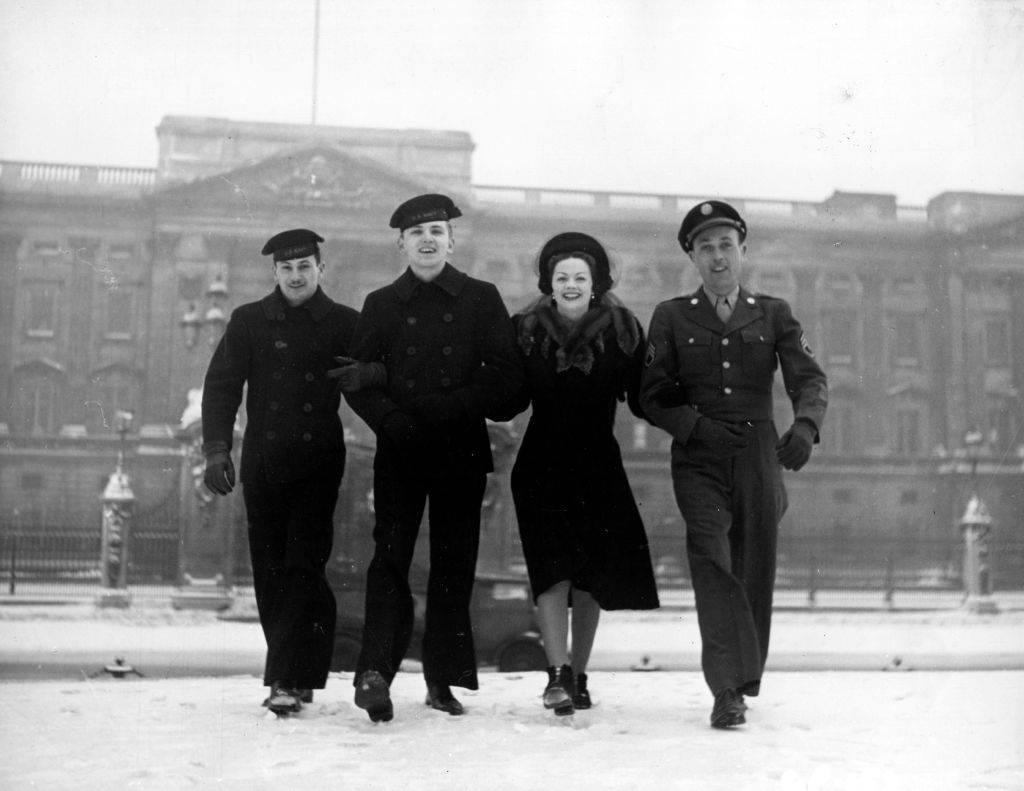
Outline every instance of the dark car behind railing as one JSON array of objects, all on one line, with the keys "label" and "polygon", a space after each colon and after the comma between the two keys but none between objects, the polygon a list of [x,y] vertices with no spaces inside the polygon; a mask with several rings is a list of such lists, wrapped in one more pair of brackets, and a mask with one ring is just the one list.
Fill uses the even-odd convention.
[{"label": "dark car behind railing", "polygon": [[[511,573],[478,571],[471,603],[471,619],[478,665],[484,667],[494,667],[503,672],[543,670],[547,664],[536,623],[528,582],[525,577]],[[354,671],[361,644],[364,615],[365,587],[365,570],[353,564],[336,561],[328,565],[327,576],[336,596],[338,612],[336,624],[335,645],[331,668],[335,671]],[[428,573],[421,567],[415,564],[410,572],[410,586],[413,593],[415,624],[407,658],[421,660],[422,641]]]}]

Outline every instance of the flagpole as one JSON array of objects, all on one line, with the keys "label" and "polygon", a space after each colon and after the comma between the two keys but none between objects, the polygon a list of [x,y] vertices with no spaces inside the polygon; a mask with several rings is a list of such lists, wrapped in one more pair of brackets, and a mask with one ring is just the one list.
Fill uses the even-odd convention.
[{"label": "flagpole", "polygon": [[317,122],[318,73],[319,61],[319,37],[320,15],[320,0],[315,0],[314,38],[313,45],[312,97],[311,108],[311,125],[315,126]]}]

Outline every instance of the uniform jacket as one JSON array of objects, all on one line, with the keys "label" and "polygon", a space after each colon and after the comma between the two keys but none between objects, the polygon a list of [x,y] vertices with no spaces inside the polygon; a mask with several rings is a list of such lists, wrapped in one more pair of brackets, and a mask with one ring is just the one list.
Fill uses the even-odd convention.
[{"label": "uniform jacket", "polygon": [[[396,281],[367,295],[353,343],[353,356],[363,361],[382,361],[387,367],[387,386],[346,394],[350,406],[377,433],[387,415],[397,410],[412,414],[413,400],[422,395],[449,395],[461,403],[464,415],[456,425],[433,431],[424,428],[430,439],[428,453],[433,471],[491,472],[493,465],[485,419],[498,413],[523,383],[508,311],[494,285],[468,276],[448,264],[431,282],[423,282],[408,268]],[[377,464],[381,463],[381,446],[378,442]]]},{"label": "uniform jacket", "polygon": [[793,317],[787,301],[740,289],[738,301],[727,323],[723,324],[702,288],[691,294],[663,302],[656,307],[651,321],[641,389],[641,406],[650,419],[684,445],[700,415],[728,422],[771,420],[773,415],[772,391],[775,369],[781,368],[785,389],[793,404],[794,418],[804,418],[820,429],[827,405],[827,384],[825,374],[815,361],[798,322]]},{"label": "uniform jacket", "polygon": [[344,464],[343,430],[338,412],[340,397],[334,380],[326,378],[326,371],[339,365],[332,358],[337,355],[348,355],[359,313],[333,301],[319,288],[309,300],[297,308],[290,307],[278,288],[273,292],[257,302],[247,303],[234,310],[209,365],[205,379],[202,402],[204,449],[231,448],[233,422],[242,397],[243,385],[248,385],[246,400],[247,423],[243,440],[240,480],[282,482],[303,478],[326,464]]}]

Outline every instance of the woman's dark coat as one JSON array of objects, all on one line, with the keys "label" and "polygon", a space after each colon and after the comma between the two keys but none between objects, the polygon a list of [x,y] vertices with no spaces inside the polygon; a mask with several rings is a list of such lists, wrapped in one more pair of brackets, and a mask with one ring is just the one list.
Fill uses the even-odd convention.
[{"label": "woman's dark coat", "polygon": [[571,579],[575,587],[589,591],[603,609],[652,609],[659,605],[645,531],[623,465],[613,430],[617,403],[626,399],[633,414],[643,417],[637,398],[645,346],[642,329],[633,314],[621,306],[601,305],[590,310],[570,331],[546,299],[530,310],[512,317],[527,380],[516,411],[532,403],[533,411],[512,472],[512,491],[534,599],[560,580]]}]

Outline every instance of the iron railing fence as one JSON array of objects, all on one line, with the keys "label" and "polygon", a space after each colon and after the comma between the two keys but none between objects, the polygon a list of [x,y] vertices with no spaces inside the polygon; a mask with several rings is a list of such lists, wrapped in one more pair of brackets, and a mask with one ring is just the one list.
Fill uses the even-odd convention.
[{"label": "iron railing fence", "polygon": [[[807,591],[812,599],[815,591],[877,592],[890,598],[894,591],[962,591],[963,543],[953,538],[943,540],[871,537],[835,538],[781,536],[778,551],[777,589]],[[0,524],[0,595],[17,595],[19,586],[52,595],[86,594],[97,591],[100,581],[101,534],[99,527],[61,526],[32,530]],[[155,524],[136,527],[130,535],[128,585],[134,588],[177,585],[181,578],[180,531]],[[993,591],[1024,591],[1024,540],[1011,536],[994,536],[987,552]],[[655,565],[660,588],[685,589],[691,587],[685,557],[660,557]],[[240,535],[235,547],[236,586],[251,582],[246,538]]]},{"label": "iron railing fence", "polygon": [[[86,594],[97,589],[101,580],[101,532],[99,528],[89,529],[58,527],[44,530],[0,530],[0,592],[9,595],[17,595],[19,586],[30,585],[33,592],[44,594]],[[179,576],[179,536],[177,531],[139,530],[130,534],[127,585],[164,585],[177,584]]]}]

